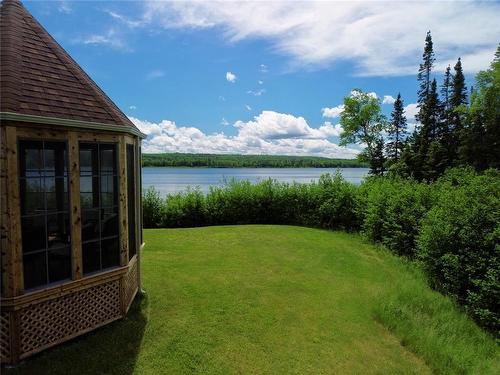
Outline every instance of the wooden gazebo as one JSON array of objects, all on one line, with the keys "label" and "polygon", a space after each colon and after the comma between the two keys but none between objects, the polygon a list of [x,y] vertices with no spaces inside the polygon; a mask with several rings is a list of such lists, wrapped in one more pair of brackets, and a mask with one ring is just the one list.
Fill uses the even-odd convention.
[{"label": "wooden gazebo", "polygon": [[93,81],[17,0],[3,0],[0,9],[0,186],[1,304],[0,327],[0,355],[2,363],[14,363],[33,354],[121,318],[126,314],[140,286],[139,257],[142,240],[141,222],[140,153],[142,134]]}]

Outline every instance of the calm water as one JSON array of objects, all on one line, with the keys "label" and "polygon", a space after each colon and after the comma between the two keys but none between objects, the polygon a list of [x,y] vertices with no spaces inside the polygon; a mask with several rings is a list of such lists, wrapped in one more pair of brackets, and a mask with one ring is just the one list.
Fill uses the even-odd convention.
[{"label": "calm water", "polygon": [[329,173],[335,173],[338,169],[347,181],[358,184],[368,172],[368,168],[253,168],[181,168],[159,167],[146,167],[142,169],[143,176],[143,189],[153,186],[163,195],[185,191],[188,187],[195,188],[199,188],[204,192],[208,192],[210,186],[220,186],[224,184],[224,181],[234,178],[238,180],[248,180],[253,183],[269,178],[275,179],[280,182],[289,182],[308,183],[312,181],[317,181],[322,174]]}]

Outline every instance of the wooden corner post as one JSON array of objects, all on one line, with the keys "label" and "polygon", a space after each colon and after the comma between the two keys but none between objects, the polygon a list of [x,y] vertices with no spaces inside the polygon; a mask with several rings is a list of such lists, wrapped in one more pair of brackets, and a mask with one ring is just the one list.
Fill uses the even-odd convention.
[{"label": "wooden corner post", "polygon": [[72,254],[72,274],[73,280],[81,279],[83,274],[82,251],[81,217],[80,186],[79,146],[77,135],[73,132],[69,132],[68,137],[70,176],[70,205],[71,211],[70,215],[71,221],[71,234],[72,244],[71,248]]}]

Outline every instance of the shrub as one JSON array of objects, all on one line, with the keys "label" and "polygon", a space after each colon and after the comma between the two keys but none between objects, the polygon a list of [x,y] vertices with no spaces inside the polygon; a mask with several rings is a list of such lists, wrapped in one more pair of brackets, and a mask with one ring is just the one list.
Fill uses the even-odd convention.
[{"label": "shrub", "polygon": [[424,219],[418,240],[418,255],[422,262],[432,285],[439,290],[456,297],[479,323],[499,336],[500,332],[500,183],[498,172],[489,172],[480,176],[469,170],[452,170],[436,184],[436,202]]},{"label": "shrub", "polygon": [[410,180],[405,180],[397,178],[369,178],[361,187],[359,206],[363,220],[362,231],[370,240],[381,243],[396,254],[414,258],[416,249],[416,239],[424,216],[432,205],[431,186]]},{"label": "shrub", "polygon": [[144,192],[142,201],[143,211],[143,224],[145,228],[154,228],[161,227],[164,208],[164,203],[158,191],[154,187],[150,187]]}]

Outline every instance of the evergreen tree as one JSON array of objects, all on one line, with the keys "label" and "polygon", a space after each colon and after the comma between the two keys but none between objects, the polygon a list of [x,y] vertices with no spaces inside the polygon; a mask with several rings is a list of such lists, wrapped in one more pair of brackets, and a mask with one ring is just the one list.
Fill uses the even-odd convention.
[{"label": "evergreen tree", "polygon": [[404,141],[406,138],[406,133],[407,123],[406,118],[404,112],[404,104],[400,93],[398,93],[391,116],[391,120],[389,125],[388,134],[388,139],[389,141],[386,146],[387,153],[387,157],[390,164],[397,163],[400,159],[404,146]]},{"label": "evergreen tree", "polygon": [[450,110],[449,125],[449,138],[447,147],[448,149],[448,159],[450,160],[450,164],[455,165],[465,162],[463,160],[459,160],[458,150],[462,142],[463,137],[465,136],[463,126],[463,108],[467,103],[467,89],[465,83],[465,79],[462,68],[461,59],[459,58],[454,68],[455,72],[453,76],[452,87],[452,91],[450,99],[450,105],[449,112]]},{"label": "evergreen tree", "polygon": [[372,155],[370,159],[370,174],[375,175],[383,175],[386,170],[385,166],[386,160],[384,153],[384,142],[382,136],[376,140]]},{"label": "evergreen tree", "polygon": [[442,87],[441,85],[441,93],[443,108],[446,111],[448,111],[450,107],[450,100],[452,93],[452,80],[453,78],[451,74],[451,69],[450,65],[448,65],[445,71]]},{"label": "evergreen tree", "polygon": [[428,31],[426,37],[425,41],[425,45],[423,55],[423,61],[420,65],[417,77],[419,84],[418,96],[417,100],[418,106],[420,110],[417,116],[417,120],[421,121],[420,117],[424,115],[421,111],[425,111],[425,104],[429,96],[430,91],[431,87],[431,73],[435,60],[433,48],[432,36],[430,31]]}]

